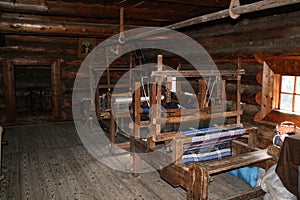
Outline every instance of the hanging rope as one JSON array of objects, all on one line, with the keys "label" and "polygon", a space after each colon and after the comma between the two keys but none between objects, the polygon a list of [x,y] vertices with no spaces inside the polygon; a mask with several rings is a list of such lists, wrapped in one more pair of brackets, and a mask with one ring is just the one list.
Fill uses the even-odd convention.
[{"label": "hanging rope", "polygon": [[229,12],[230,17],[234,19],[237,19],[240,15],[239,14],[235,14],[232,9],[236,7],[240,6],[240,4],[239,0],[231,0],[230,5],[228,10]]}]

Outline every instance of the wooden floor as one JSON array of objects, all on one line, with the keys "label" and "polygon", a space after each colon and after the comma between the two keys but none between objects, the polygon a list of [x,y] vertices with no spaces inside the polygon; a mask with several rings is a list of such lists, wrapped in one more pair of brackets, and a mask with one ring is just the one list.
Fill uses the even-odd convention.
[{"label": "wooden floor", "polygon": [[[3,160],[2,173],[6,176],[5,180],[0,182],[0,199],[28,199],[32,200],[45,199],[102,199],[118,199],[122,200],[129,199],[144,199],[148,200],[157,199],[186,199],[186,191],[181,188],[174,188],[161,179],[157,172],[153,172],[144,174],[139,178],[133,178],[131,174],[126,173],[113,170],[103,165],[90,155],[84,147],[81,142],[72,123],[67,123],[63,124],[58,124],[34,126],[28,126],[9,128],[5,129],[3,140],[8,142],[8,145],[3,146]],[[243,190],[249,190],[250,187],[244,182],[227,174],[222,174],[213,177],[209,190],[209,199],[223,199]]]}]

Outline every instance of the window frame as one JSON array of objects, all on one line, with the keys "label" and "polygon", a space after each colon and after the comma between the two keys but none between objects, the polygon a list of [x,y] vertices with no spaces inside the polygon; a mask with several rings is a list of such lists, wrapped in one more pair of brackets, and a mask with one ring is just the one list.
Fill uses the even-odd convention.
[{"label": "window frame", "polygon": [[[279,74],[280,78],[278,99],[278,110],[281,111],[285,111],[292,112],[294,114],[300,115],[300,112],[295,111],[295,101],[296,96],[299,96],[300,98],[300,94],[299,94],[296,92],[297,88],[297,79],[300,79],[300,76],[292,75],[283,75]],[[282,80],[283,76],[289,76],[294,78],[294,81],[293,92],[282,92]],[[293,95],[292,100],[292,109],[290,110],[285,109],[281,108],[281,99],[282,94],[284,94]]]}]

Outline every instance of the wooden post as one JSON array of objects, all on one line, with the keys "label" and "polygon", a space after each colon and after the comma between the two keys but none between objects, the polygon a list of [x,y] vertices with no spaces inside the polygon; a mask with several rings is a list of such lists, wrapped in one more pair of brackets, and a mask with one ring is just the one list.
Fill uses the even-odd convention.
[{"label": "wooden post", "polygon": [[141,84],[140,82],[135,82],[134,85],[134,97],[133,101],[134,125],[134,135],[130,137],[131,142],[130,143],[130,148],[133,155],[133,175],[134,177],[138,177],[140,173],[135,173],[139,171],[140,171],[140,159],[138,155],[136,153],[135,140],[139,140],[141,135],[140,134],[140,129],[141,121],[140,110],[141,104],[140,100],[141,96],[140,90]]},{"label": "wooden post", "polygon": [[114,100],[113,96],[111,99],[111,102],[108,103],[111,105],[110,108],[110,126],[109,131],[111,142],[112,143],[114,144],[115,142],[115,135],[116,131],[115,126],[114,109],[114,106],[112,105]]},{"label": "wooden post", "polygon": [[[241,110],[241,76],[239,73],[237,76],[237,94],[236,109],[239,114]],[[237,125],[240,125],[241,123],[241,117],[240,113],[237,117],[237,122],[236,120]],[[241,68],[241,58],[238,58],[238,64],[237,68],[239,68],[236,70],[240,70]]]},{"label": "wooden post", "polygon": [[206,81],[203,79],[199,79],[199,83],[197,84],[199,84],[198,88],[199,86],[198,96],[199,100],[198,100],[200,108],[200,110],[205,107],[206,101]]},{"label": "wooden post", "polygon": [[5,88],[5,92],[6,110],[6,120],[8,123],[17,121],[16,120],[16,100],[15,89],[14,70],[14,66],[11,61],[5,60],[2,62],[3,66],[3,76]]},{"label": "wooden post", "polygon": [[[156,91],[157,91],[156,95],[155,99],[156,98],[155,112],[155,116],[152,117],[156,120],[155,121],[160,118],[161,118],[161,101],[162,95],[161,97],[162,82],[162,78],[160,77],[156,77],[157,82],[157,86]],[[158,55],[157,58],[157,71],[160,72],[162,71],[163,67],[162,55]],[[156,124],[155,136],[154,137],[156,137],[156,135],[160,133],[161,129],[161,125],[160,124]]]},{"label": "wooden post", "polygon": [[61,77],[60,64],[60,60],[57,60],[51,64],[51,88],[52,92],[53,108],[53,117],[56,121],[57,120],[62,118],[62,109],[61,102],[62,98],[61,91]]},{"label": "wooden post", "polygon": [[222,80],[222,84],[221,95],[221,107],[223,112],[227,111],[226,110],[226,80]]},{"label": "wooden post", "polygon": [[[154,118],[152,117],[156,116],[155,111],[156,110],[151,110],[155,112],[151,113],[149,112],[151,124],[150,130],[149,130],[151,133],[151,137],[148,138],[148,144],[150,148],[154,148],[155,146],[155,142],[153,141],[153,137],[156,132],[156,127],[154,123],[153,124],[153,120]],[[156,82],[154,82],[151,84],[150,101],[150,107],[149,109],[156,104],[156,92],[157,86]]]}]

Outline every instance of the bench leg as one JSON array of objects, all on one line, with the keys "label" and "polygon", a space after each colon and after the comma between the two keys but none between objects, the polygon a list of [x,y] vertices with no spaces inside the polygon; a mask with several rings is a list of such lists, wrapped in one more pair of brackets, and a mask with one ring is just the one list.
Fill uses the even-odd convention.
[{"label": "bench leg", "polygon": [[209,176],[208,172],[202,167],[199,165],[195,163],[191,163],[190,166],[191,172],[191,176],[190,176],[188,192],[187,199],[190,200],[204,200],[208,199],[208,192]]}]

